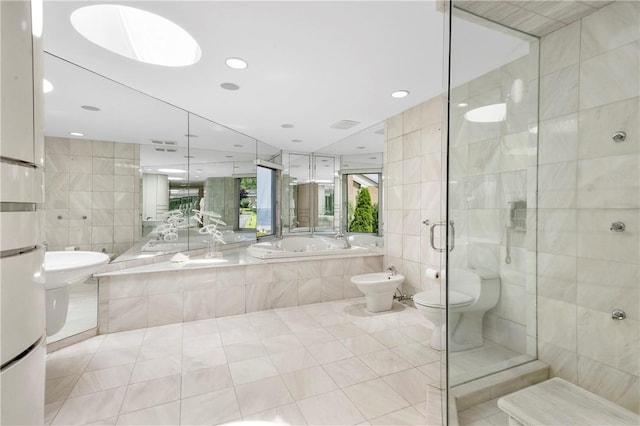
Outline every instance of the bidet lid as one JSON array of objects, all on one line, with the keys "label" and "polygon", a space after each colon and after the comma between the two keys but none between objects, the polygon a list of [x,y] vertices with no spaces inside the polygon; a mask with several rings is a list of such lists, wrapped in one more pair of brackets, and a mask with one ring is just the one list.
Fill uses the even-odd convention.
[{"label": "bidet lid", "polygon": [[[443,307],[443,305],[440,301],[440,290],[432,290],[418,293],[413,296],[414,303],[424,306],[439,307]],[[456,291],[449,291],[448,301],[450,306],[465,306],[471,304],[473,301],[473,297]]]}]

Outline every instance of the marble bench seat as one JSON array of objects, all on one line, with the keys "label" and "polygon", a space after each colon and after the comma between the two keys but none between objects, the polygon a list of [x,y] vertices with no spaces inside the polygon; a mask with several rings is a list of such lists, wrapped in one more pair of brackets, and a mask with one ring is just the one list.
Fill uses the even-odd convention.
[{"label": "marble bench seat", "polygon": [[609,425],[640,425],[639,415],[564,380],[559,378],[553,378],[513,393],[498,399],[498,407],[508,415],[510,426],[531,425],[596,425],[600,426]]}]

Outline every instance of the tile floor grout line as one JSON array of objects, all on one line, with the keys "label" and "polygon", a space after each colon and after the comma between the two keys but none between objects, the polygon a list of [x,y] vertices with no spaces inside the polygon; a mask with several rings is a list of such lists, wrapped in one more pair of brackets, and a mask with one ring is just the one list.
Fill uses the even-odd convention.
[{"label": "tile floor grout line", "polygon": [[[426,408],[426,417],[430,416],[431,407],[427,405],[427,400],[413,404],[384,379],[405,372],[416,372],[431,380],[420,368],[441,361],[437,360],[421,365],[413,365],[420,362],[418,358],[411,362],[401,355],[403,347],[413,347],[421,351],[428,347],[424,342],[424,336],[431,331],[415,318],[413,312],[404,310],[402,314],[397,313],[393,316],[359,316],[345,309],[359,303],[361,299],[352,299],[347,303],[343,301],[326,302],[309,305],[272,310],[274,318],[280,322],[272,328],[268,326],[259,332],[256,327],[261,321],[257,315],[246,314],[228,317],[230,320],[216,321],[199,330],[193,338],[197,340],[203,335],[217,335],[219,342],[211,348],[221,349],[225,359],[224,365],[227,376],[231,379],[230,386],[224,389],[233,388],[233,392],[240,416],[245,418],[293,404],[308,424],[307,417],[301,408],[300,401],[335,392],[342,395],[361,417],[368,422],[411,408],[421,414]],[[291,401],[244,417],[240,408],[238,388],[233,381],[230,368],[229,348],[238,345],[260,345],[264,352],[262,356],[275,368],[277,374],[269,377],[279,378]],[[378,380],[397,395],[405,406],[368,420],[365,415],[343,389],[363,384],[374,380]],[[316,369],[329,379],[330,387],[336,388],[298,399],[294,398],[283,376],[310,369]],[[174,356],[168,353],[159,358],[155,352],[145,353],[152,358],[141,360],[146,339],[156,336],[155,329],[163,326],[144,328],[142,341],[137,347],[135,358],[118,411],[114,417],[117,422],[127,413],[122,413],[136,368],[144,362]],[[341,387],[331,374],[328,366],[336,364],[335,372],[341,372],[338,363],[353,359],[374,375],[363,380],[356,378],[355,382]],[[180,362],[180,371],[175,373],[179,378],[178,383],[177,400],[166,401],[132,411],[132,413],[174,402],[178,402],[178,418],[182,420],[183,410],[182,402],[186,399],[183,390],[184,363],[186,354],[184,350],[186,323],[180,323],[176,331],[180,332],[180,356],[176,357]],[[285,354],[294,350],[301,350],[314,361],[314,365],[299,364],[305,367],[290,371],[281,372],[274,361],[278,354]],[[384,367],[373,370],[363,359],[378,352],[387,354],[395,360],[391,368]],[[53,418],[53,422],[66,402],[69,396],[88,367],[102,349],[106,349],[106,336],[90,354],[89,360],[76,378],[72,389],[65,397]],[[245,358],[239,350],[251,349],[238,346],[234,351],[235,363],[256,359],[256,357]],[[310,349],[315,346],[319,347],[329,345],[327,350],[328,356],[321,356],[319,361]],[[286,338],[280,343],[275,339],[268,349],[264,342],[282,336],[290,337],[296,343],[290,348]],[[244,328],[252,332],[234,336],[233,330]],[[339,356],[332,352],[338,347],[343,348],[345,353]],[[344,343],[347,339],[355,339],[352,349]],[[368,352],[375,342],[381,345],[372,352]],[[332,359],[347,353],[351,354],[346,358]],[[350,326],[357,327],[360,333],[352,335],[357,329],[350,330]],[[207,393],[199,390],[192,397]],[[270,316],[264,316],[265,320],[271,320]],[[300,336],[306,337],[304,341],[300,340]],[[413,401],[412,394],[406,394]],[[375,333],[385,333],[374,337]],[[253,380],[242,385],[258,381]],[[295,327],[296,322],[302,327]],[[145,381],[160,379],[167,376]],[[223,334],[228,338],[223,340]]]}]

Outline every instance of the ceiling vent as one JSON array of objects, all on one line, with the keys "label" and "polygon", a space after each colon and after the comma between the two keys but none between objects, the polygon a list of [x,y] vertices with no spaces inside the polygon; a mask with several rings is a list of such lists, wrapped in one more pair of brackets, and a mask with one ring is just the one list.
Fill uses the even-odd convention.
[{"label": "ceiling vent", "polygon": [[154,144],[161,144],[159,145],[163,144],[163,141],[159,140],[152,140],[150,141]]},{"label": "ceiling vent", "polygon": [[165,150],[168,152],[177,152],[177,150],[175,149],[169,149],[169,148]]},{"label": "ceiling vent", "polygon": [[360,122],[349,120],[342,120],[330,126],[330,128],[345,130],[352,128],[360,124]]},{"label": "ceiling vent", "polygon": [[161,152],[165,152],[165,149],[163,148],[155,148],[156,151]]},{"label": "ceiling vent", "polygon": [[164,144],[167,145],[175,145],[177,144],[176,141],[164,141]]}]

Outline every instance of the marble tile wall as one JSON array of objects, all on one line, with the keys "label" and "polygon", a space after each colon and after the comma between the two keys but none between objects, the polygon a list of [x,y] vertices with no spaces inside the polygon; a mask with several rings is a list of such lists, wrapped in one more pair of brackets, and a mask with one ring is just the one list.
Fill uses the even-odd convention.
[{"label": "marble tile wall", "polygon": [[[635,412],[640,412],[640,320],[638,309],[640,305],[640,108],[640,2],[617,1],[543,38],[541,42],[541,98],[539,195],[538,318],[539,358],[551,365],[552,375],[561,377]],[[628,317],[623,321],[612,321],[610,313],[613,307],[625,310]],[[625,221],[626,232],[615,233],[608,230],[613,221]],[[627,133],[626,141],[617,143],[612,141],[611,134],[621,130]]]},{"label": "marble tile wall", "polygon": [[[393,265],[405,275],[404,292],[410,294],[429,289],[438,289],[441,282],[427,278],[424,273],[427,268],[439,270],[443,268],[440,253],[432,249],[429,242],[429,227],[423,224],[423,220],[429,220],[432,224],[443,220],[442,207],[443,166],[442,161],[442,134],[443,116],[446,106],[445,97],[438,96],[385,121],[384,166],[384,220],[383,227],[386,251],[384,266]],[[438,247],[443,243],[438,236],[436,243]]]},{"label": "marble tile wall", "polygon": [[99,304],[98,325],[100,334],[206,319],[335,300],[339,300],[363,296],[350,281],[352,275],[382,271],[383,256],[375,255],[321,260],[282,262],[266,264],[162,272],[139,274],[113,275],[99,278]]},{"label": "marble tile wall", "polygon": [[78,247],[82,250],[104,251],[117,255],[125,251],[137,240],[140,230],[139,147],[133,144],[65,138],[47,137],[45,141],[45,187],[46,239],[49,250],[63,250],[68,246]]}]

